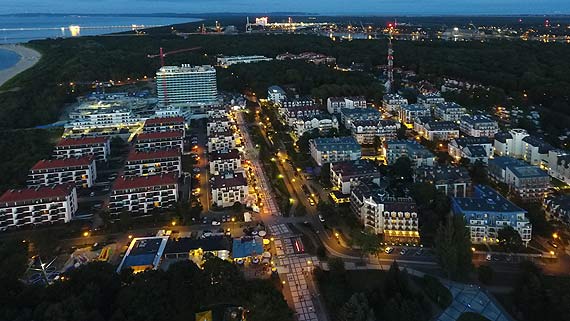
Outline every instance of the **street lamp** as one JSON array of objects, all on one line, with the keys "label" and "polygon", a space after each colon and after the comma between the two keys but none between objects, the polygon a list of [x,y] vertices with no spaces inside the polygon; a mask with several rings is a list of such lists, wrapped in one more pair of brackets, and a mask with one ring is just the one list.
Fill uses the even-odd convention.
[{"label": "street lamp", "polygon": [[171,224],[172,226],[176,226],[176,221],[172,221]]},{"label": "street lamp", "polygon": [[559,236],[557,232],[556,232],[552,234],[552,236],[554,239],[558,239]]},{"label": "street lamp", "polygon": [[89,237],[89,235],[90,235],[88,231],[85,231],[83,234],[84,237]]}]

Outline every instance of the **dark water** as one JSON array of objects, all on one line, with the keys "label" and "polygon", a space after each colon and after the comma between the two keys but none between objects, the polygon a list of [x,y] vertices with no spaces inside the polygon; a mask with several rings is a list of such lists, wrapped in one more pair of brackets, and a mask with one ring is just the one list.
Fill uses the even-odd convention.
[{"label": "dark water", "polygon": [[3,49],[0,48],[0,70],[6,69],[11,67],[17,63],[20,59],[21,57],[16,53],[15,52]]},{"label": "dark water", "polygon": [[[105,34],[132,30],[132,25],[143,26],[156,26],[185,23],[197,21],[199,19],[187,18],[153,17],[145,16],[104,16],[70,15],[57,16],[49,15],[37,15],[33,16],[0,16],[0,44],[5,43],[19,43],[37,39],[93,35]],[[73,28],[69,26],[79,26]]]}]

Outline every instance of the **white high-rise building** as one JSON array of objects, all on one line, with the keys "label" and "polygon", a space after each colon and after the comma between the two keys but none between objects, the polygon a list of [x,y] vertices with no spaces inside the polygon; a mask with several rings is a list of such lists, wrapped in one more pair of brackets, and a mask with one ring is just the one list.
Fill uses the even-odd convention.
[{"label": "white high-rise building", "polygon": [[217,103],[217,94],[216,71],[214,67],[208,65],[198,66],[193,66],[184,64],[181,66],[164,66],[157,71],[156,76],[157,93],[160,104],[164,106],[182,105],[193,106],[213,105]]}]

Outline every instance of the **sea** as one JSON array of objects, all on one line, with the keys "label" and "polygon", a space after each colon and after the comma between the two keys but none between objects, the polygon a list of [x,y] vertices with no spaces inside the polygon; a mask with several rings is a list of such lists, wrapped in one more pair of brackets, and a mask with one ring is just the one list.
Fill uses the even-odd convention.
[{"label": "sea", "polygon": [[[24,43],[32,40],[63,37],[74,37],[105,34],[128,31],[129,30],[199,21],[199,19],[193,18],[148,16],[103,15],[0,15],[0,44]],[[17,63],[19,59],[18,55],[4,49],[0,49],[0,70],[8,68]]]}]

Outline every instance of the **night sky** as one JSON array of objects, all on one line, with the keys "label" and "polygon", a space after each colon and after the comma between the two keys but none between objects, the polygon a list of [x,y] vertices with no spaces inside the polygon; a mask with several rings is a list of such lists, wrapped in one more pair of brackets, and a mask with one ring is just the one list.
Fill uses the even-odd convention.
[{"label": "night sky", "polygon": [[465,14],[570,14],[570,0],[397,0],[1,0],[0,14],[18,13],[172,13],[245,12],[253,13],[284,12],[306,12],[322,14],[359,14],[368,15],[397,14],[406,15]]}]

